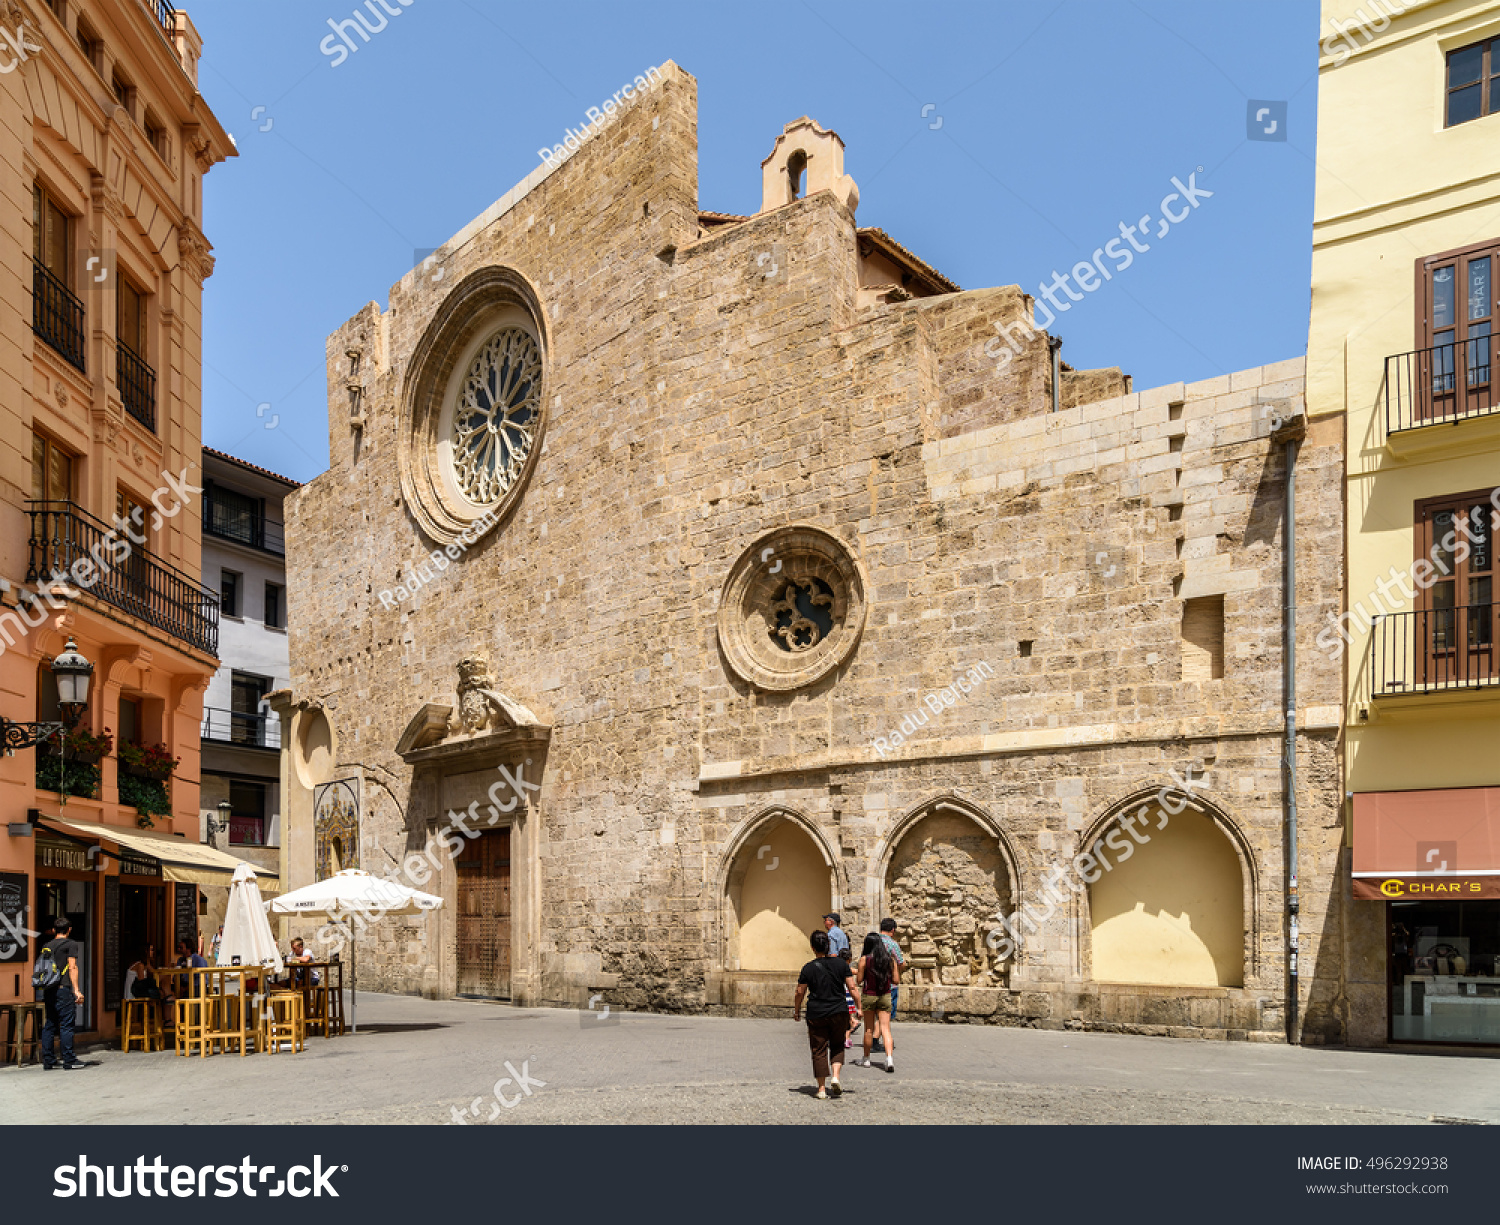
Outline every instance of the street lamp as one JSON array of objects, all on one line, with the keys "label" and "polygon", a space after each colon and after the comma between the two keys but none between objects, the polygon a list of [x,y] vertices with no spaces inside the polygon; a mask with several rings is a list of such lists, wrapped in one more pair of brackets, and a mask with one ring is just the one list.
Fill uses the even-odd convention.
[{"label": "street lamp", "polygon": [[28,748],[68,730],[76,724],[87,705],[89,682],[95,666],[79,652],[75,643],[70,636],[62,653],[52,660],[51,669],[57,682],[62,722],[16,722],[0,717],[0,739],[6,756],[12,756],[17,749]]},{"label": "street lamp", "polygon": [[229,829],[232,805],[227,799],[218,803],[217,807],[219,815],[217,821],[211,813],[207,818],[207,825],[210,839],[216,838],[220,834]]}]

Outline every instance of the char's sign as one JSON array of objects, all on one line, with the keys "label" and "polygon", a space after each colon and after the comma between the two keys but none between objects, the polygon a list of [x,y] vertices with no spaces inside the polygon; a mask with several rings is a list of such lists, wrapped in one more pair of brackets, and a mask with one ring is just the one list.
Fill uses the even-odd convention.
[{"label": "char's sign", "polygon": [[1467,900],[1500,899],[1500,874],[1450,875],[1441,876],[1361,874],[1353,879],[1353,897],[1358,900]]}]

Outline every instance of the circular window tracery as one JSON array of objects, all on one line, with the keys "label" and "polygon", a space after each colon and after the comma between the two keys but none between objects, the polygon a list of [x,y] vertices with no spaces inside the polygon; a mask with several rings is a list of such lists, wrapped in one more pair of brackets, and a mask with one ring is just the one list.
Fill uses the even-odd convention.
[{"label": "circular window tracery", "polygon": [[516,505],[542,453],[547,421],[547,337],[543,307],[532,285],[516,270],[492,265],[465,277],[443,300],[408,361],[397,440],[398,466],[405,504],[424,534],[440,544],[471,543],[504,519]]},{"label": "circular window tracery", "polygon": [[730,669],[740,678],[766,691],[789,691],[812,684],[848,660],[862,633],[867,613],[866,580],[862,567],[844,544],[831,534],[810,525],[787,526],[760,539],[739,558],[729,575],[720,600],[718,624],[720,642]]},{"label": "circular window tracery", "polygon": [[542,364],[540,350],[531,335],[519,327],[506,327],[488,340],[468,367],[452,409],[452,460],[455,479],[461,493],[474,503],[487,506],[499,500],[518,481],[535,440],[534,428],[540,416]]}]

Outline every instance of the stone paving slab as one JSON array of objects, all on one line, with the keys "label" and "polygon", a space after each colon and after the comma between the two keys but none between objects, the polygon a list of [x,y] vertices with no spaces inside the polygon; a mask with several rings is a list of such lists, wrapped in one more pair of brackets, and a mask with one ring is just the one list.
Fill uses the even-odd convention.
[{"label": "stone paving slab", "polygon": [[[597,1014],[392,996],[360,995],[361,1034],[333,1040],[313,1037],[305,1054],[193,1057],[107,1050],[87,1054],[94,1067],[67,1073],[31,1067],[0,1070],[0,1116],[6,1123],[309,1124],[442,1124],[473,1107],[478,1122],[498,1125],[574,1123],[914,1123],[1411,1124],[1442,1117],[1500,1123],[1500,1065],[1493,1058],[1317,1049],[959,1025],[896,1026],[897,1072],[848,1067],[842,1100],[814,1100],[803,1025],[786,1021],[641,1014]],[[509,1083],[498,1088],[514,1106],[500,1106],[494,1092],[507,1064],[544,1084],[525,1096]]]}]

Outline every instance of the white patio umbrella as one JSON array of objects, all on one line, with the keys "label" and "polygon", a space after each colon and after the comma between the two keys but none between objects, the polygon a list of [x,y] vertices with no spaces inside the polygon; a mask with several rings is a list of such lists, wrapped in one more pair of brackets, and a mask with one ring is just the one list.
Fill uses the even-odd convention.
[{"label": "white patio umbrella", "polygon": [[260,965],[279,976],[284,970],[284,963],[277,946],[253,870],[248,864],[241,864],[233,873],[220,946],[216,959],[217,965]]},{"label": "white patio umbrella", "polygon": [[[391,880],[378,878],[360,869],[346,869],[329,878],[273,898],[267,905],[272,913],[327,918],[346,925],[353,919],[362,918],[369,922],[388,915],[408,916],[440,908],[444,904],[441,897],[409,888]],[[351,1029],[357,1033],[357,993],[354,986],[354,964],[355,942],[351,934]]]}]

